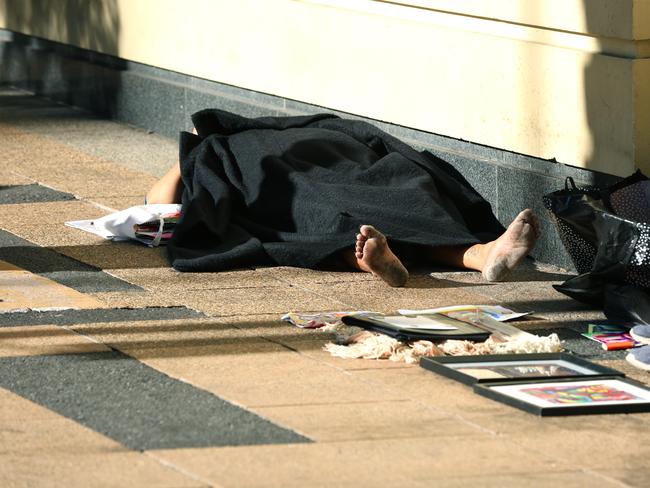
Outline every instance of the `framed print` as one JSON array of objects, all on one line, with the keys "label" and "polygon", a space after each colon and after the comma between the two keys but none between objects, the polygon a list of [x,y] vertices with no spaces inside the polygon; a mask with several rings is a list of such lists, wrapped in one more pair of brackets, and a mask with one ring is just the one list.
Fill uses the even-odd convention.
[{"label": "framed print", "polygon": [[569,354],[561,353],[543,353],[541,354],[522,354],[479,356],[454,356],[426,357],[421,359],[420,364],[424,368],[467,384],[483,383],[508,380],[543,380],[569,378],[582,378],[592,376],[624,376],[624,374],[613,369],[598,365]]},{"label": "framed print", "polygon": [[601,377],[593,379],[575,379],[554,381],[532,382],[525,381],[475,384],[474,389],[476,393],[541,416],[577,415],[607,413],[625,413],[650,411],[650,390],[642,384],[631,380],[619,377]]}]

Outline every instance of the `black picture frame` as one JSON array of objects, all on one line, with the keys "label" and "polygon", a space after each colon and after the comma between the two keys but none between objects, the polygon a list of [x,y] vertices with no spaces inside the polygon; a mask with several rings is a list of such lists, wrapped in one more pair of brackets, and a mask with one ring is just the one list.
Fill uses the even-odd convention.
[{"label": "black picture frame", "polygon": [[[445,356],[423,357],[420,361],[421,367],[471,386],[478,383],[487,383],[509,381],[547,381],[553,379],[563,379],[592,378],[600,376],[609,376],[624,377],[625,374],[616,370],[596,364],[573,355],[565,353],[537,353],[535,354],[517,354],[478,356]],[[523,367],[528,366],[532,368],[546,365],[555,366],[559,370],[554,374],[535,374],[535,371],[521,372],[512,371],[512,376],[507,376],[509,368]],[[472,369],[485,372],[487,376],[479,377],[468,373]],[[465,365],[464,370],[459,369],[461,365]],[[571,374],[570,369],[574,369],[575,374]]]},{"label": "black picture frame", "polygon": [[[626,413],[650,412],[650,388],[639,382],[619,376],[596,377],[567,379],[548,381],[510,381],[483,383],[474,383],[474,391],[478,394],[533,414],[540,416],[557,416]],[[558,389],[572,398],[569,403],[554,403],[535,395],[544,394],[543,390],[552,391],[555,395]],[[621,399],[602,400],[614,390],[618,390]],[[590,397],[591,394],[602,399],[579,401]],[[622,399],[627,394],[628,396],[639,395],[636,399]],[[576,388],[580,388],[584,391],[577,395],[571,396],[576,392]],[[584,392],[585,388],[593,388],[594,392]]]}]

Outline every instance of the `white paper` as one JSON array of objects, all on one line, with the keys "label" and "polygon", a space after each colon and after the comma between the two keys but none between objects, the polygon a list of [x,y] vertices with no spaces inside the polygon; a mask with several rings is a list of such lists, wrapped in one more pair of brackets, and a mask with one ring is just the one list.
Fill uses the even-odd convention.
[{"label": "white paper", "polygon": [[437,313],[444,314],[451,312],[466,311],[470,311],[476,309],[481,312],[500,322],[504,322],[528,315],[533,312],[518,313],[501,306],[489,305],[459,305],[457,306],[453,306],[429,309],[416,310],[404,309],[397,310],[399,314],[410,316],[410,315],[429,314]]}]

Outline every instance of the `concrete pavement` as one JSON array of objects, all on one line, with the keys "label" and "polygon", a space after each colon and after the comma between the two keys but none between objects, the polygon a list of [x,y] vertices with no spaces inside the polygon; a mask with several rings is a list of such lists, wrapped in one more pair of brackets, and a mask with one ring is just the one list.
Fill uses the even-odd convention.
[{"label": "concrete pavement", "polygon": [[0,478],[1,486],[167,486],[171,487],[338,486],[577,486],[649,486],[650,414],[635,414],[540,418],[474,394],[471,388],[414,366],[394,362],[335,359],[321,348],[333,337],[323,332],[298,329],[278,320],[282,312],[369,309],[379,311],[473,303],[506,305],[518,311],[535,311],[533,317],[516,325],[537,333],[559,332],[568,349],[648,383],[648,375],[627,365],[621,352],[603,352],[596,344],[578,336],[588,323],[605,317],[557,293],[550,285],[563,281],[568,274],[559,268],[525,266],[508,283],[486,284],[477,273],[430,269],[417,271],[406,288],[391,289],[366,274],[279,268],[246,269],[222,273],[182,274],[169,269],[162,249],[151,249],[132,243],[111,243],[63,225],[66,220],[86,219],[141,203],[147,188],[176,160],[177,142],[8,88],[0,90],[0,284]]}]

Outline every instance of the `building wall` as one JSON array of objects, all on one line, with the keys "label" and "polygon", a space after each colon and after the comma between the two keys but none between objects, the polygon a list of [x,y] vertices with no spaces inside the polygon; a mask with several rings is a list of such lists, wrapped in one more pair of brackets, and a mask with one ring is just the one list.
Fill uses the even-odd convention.
[{"label": "building wall", "polygon": [[650,84],[642,82],[650,77],[650,0],[501,0],[497,2],[441,0],[382,1],[374,0],[143,0],[1,0],[0,27],[105,53],[185,74],[512,151],[618,175],[629,174],[636,166],[650,172],[650,143],[642,136],[650,131]]}]

